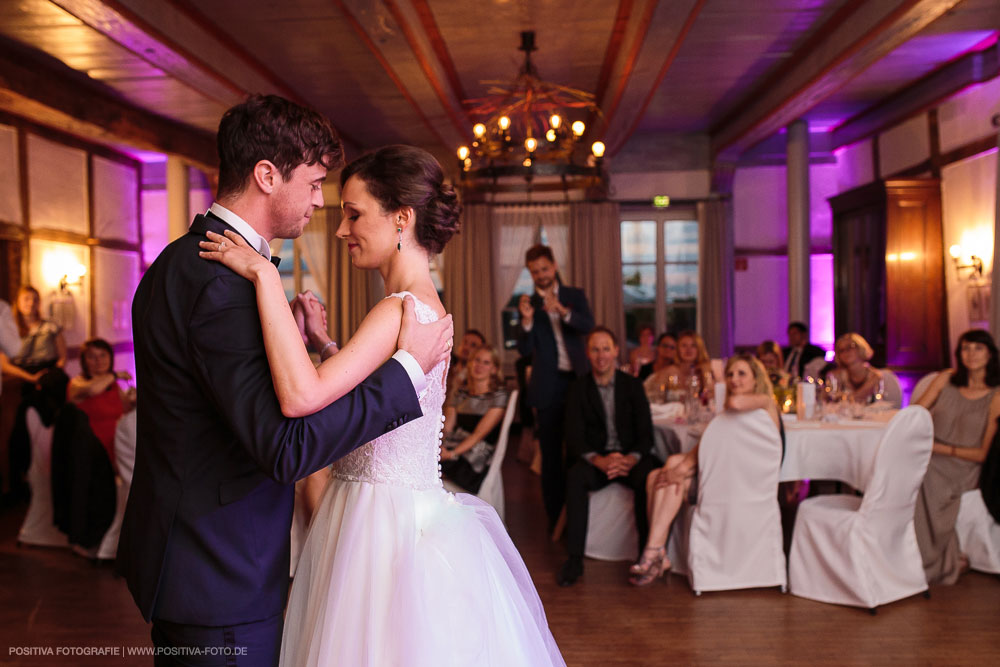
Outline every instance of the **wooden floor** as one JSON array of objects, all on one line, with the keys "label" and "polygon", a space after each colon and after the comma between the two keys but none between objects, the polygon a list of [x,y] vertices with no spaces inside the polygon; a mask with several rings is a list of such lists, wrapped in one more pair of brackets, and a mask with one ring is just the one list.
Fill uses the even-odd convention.
[{"label": "wooden floor", "polygon": [[[549,543],[544,532],[538,480],[524,465],[508,459],[504,469],[507,492],[509,529],[534,577],[556,639],[569,665],[809,664],[1000,665],[1000,578],[972,572],[955,586],[934,588],[930,601],[918,596],[881,608],[875,618],[861,610],[822,604],[779,593],[776,589],[711,593],[695,598],[684,579],[674,576],[642,590],[627,585],[626,564],[587,561],[584,578],[575,586],[564,590],[554,584],[555,573],[565,557],[563,545]],[[24,507],[0,513],[0,665],[116,665],[151,664],[149,659],[121,657],[31,657],[10,652],[13,647],[119,647],[123,650],[150,645],[148,628],[142,621],[123,584],[107,566],[97,567],[65,551],[17,547],[15,538]]]}]

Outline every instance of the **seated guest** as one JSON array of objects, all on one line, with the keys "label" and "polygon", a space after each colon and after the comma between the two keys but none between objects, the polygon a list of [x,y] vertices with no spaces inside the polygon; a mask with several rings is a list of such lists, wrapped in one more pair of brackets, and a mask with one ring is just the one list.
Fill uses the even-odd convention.
[{"label": "seated guest", "polygon": [[589,509],[589,493],[613,483],[625,484],[634,491],[634,513],[641,544],[645,541],[647,529],[645,483],[648,473],[660,463],[652,456],[653,430],[649,405],[640,382],[630,375],[616,369],[619,351],[615,335],[607,328],[597,327],[587,337],[587,354],[591,367],[591,373],[578,379],[571,387],[567,398],[565,431],[567,448],[566,527],[568,558],[556,579],[560,586],[570,586],[582,575]]},{"label": "seated guest", "polygon": [[95,338],[83,343],[80,361],[81,373],[70,381],[67,388],[67,399],[87,415],[92,430],[106,450],[113,466],[115,466],[114,443],[115,431],[119,418],[135,406],[134,390],[124,391],[117,382],[121,380],[131,380],[131,374],[126,371],[113,371],[114,357],[113,349],[106,340]]},{"label": "seated guest", "polygon": [[917,500],[914,524],[928,584],[954,584],[968,563],[961,551],[955,529],[962,493],[977,487],[981,468],[997,430],[997,420],[1000,415],[1000,363],[997,346],[988,332],[977,329],[962,334],[956,347],[956,369],[941,372],[916,403],[930,409],[934,426],[934,440],[932,454]]},{"label": "seated guest", "polygon": [[676,354],[677,350],[677,344],[676,339],[672,334],[664,333],[658,337],[656,347],[656,357],[652,362],[642,365],[639,370],[637,377],[641,380],[645,380],[652,375],[663,369],[676,364],[677,362]]},{"label": "seated guest", "polygon": [[469,360],[474,352],[486,344],[485,336],[476,329],[466,329],[459,345],[453,349],[449,368],[448,383],[447,387],[449,394],[457,387],[463,384],[465,380],[467,365]]},{"label": "seated guest", "polygon": [[772,385],[779,387],[787,387],[791,378],[789,373],[784,368],[784,361],[781,348],[776,341],[770,340],[766,340],[759,344],[756,350],[756,357],[762,364],[767,372]]},{"label": "seated guest", "polygon": [[23,286],[19,289],[15,305],[15,319],[21,339],[21,348],[17,354],[12,357],[0,353],[0,366],[4,374],[19,378],[35,384],[45,370],[54,367],[62,368],[65,364],[67,353],[66,343],[60,327],[53,322],[41,318],[40,311],[40,297],[38,291],[30,286]]},{"label": "seated guest", "polygon": [[[639,561],[630,568],[630,583],[639,586],[649,584],[669,569],[672,565],[666,556],[666,542],[672,523],[684,502],[693,503],[697,500],[697,482],[698,444],[689,452],[670,456],[664,466],[650,472],[646,481],[650,520],[649,535]],[[726,409],[741,412],[763,409],[767,411],[784,440],[783,431],[771,385],[762,364],[750,355],[739,355],[729,358],[726,367]]]},{"label": "seated guest", "polygon": [[20,384],[20,403],[13,403],[17,400],[15,392],[11,392],[7,399],[8,410],[1,422],[3,430],[0,437],[9,440],[8,453],[9,458],[11,494],[15,498],[26,494],[27,488],[24,477],[30,464],[30,446],[26,437],[25,410],[24,402],[46,371],[55,367],[62,368],[66,360],[66,345],[60,327],[51,321],[42,319],[40,312],[40,297],[38,291],[26,284],[19,289],[14,304],[14,319],[20,339],[17,352],[12,356],[0,351],[0,369],[5,377],[12,380],[13,388]]},{"label": "seated guest", "polygon": [[793,321],[788,326],[787,333],[789,344],[783,351],[784,369],[792,378],[805,378],[805,366],[814,359],[824,357],[825,353],[823,349],[809,342],[808,328],[804,322]]},{"label": "seated guest", "polygon": [[655,331],[653,327],[649,325],[644,325],[639,328],[638,335],[639,346],[630,351],[629,356],[629,367],[632,374],[638,376],[641,367],[648,364],[653,363],[657,355],[657,351],[653,345],[655,335]]},{"label": "seated guest", "polygon": [[695,392],[703,398],[708,399],[714,395],[714,380],[706,347],[702,338],[695,331],[684,331],[677,338],[677,362],[664,368],[650,376],[646,381],[646,387],[658,386],[668,384],[668,379],[672,376],[676,376],[679,388],[686,392]]},{"label": "seated guest", "polygon": [[444,406],[444,437],[441,450],[441,466],[443,475],[473,495],[477,493],[489,467],[500,432],[501,424],[508,400],[508,393],[504,390],[498,352],[493,348],[481,346],[472,355],[468,362],[465,382],[454,390],[447,399]]},{"label": "seated guest", "polygon": [[835,368],[825,374],[828,382],[837,384],[853,402],[864,403],[873,401],[882,388],[883,374],[868,363],[873,355],[873,350],[866,340],[857,333],[847,333],[839,337],[835,344]]}]

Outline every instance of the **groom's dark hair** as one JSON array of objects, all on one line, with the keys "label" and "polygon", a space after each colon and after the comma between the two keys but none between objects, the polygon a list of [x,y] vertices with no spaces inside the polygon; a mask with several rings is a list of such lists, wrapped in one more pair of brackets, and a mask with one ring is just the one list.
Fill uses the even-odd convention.
[{"label": "groom's dark hair", "polygon": [[256,164],[262,160],[268,160],[274,164],[283,178],[287,180],[295,168],[302,164],[310,165],[320,163],[330,171],[343,166],[343,149],[337,133],[328,120],[317,112],[275,95],[262,95],[256,94],[225,112],[220,122],[217,138],[218,153],[220,160],[217,200],[243,192]]}]

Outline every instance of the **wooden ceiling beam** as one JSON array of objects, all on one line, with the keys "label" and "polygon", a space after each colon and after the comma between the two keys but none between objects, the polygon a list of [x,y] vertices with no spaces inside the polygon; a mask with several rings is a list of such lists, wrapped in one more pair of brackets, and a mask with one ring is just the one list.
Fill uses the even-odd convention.
[{"label": "wooden ceiling beam", "polygon": [[124,144],[139,149],[180,155],[204,171],[214,169],[217,164],[215,135],[167,119],[131,105],[93,83],[83,75],[40,53],[32,54],[27,49],[2,41],[0,45],[0,109],[53,129],[104,144]]},{"label": "wooden ceiling beam", "polygon": [[826,24],[819,27],[807,41],[789,58],[777,77],[771,77],[733,107],[738,110],[711,129],[713,155],[733,159],[749,147],[777,132],[804,114],[845,85],[852,79],[918,33],[957,4],[961,0],[903,0],[871,2],[852,0]]},{"label": "wooden ceiling beam", "polygon": [[[428,7],[420,17],[421,23],[425,30],[432,30],[426,36],[432,45],[432,49],[438,57],[439,63],[444,69],[452,87],[452,95],[448,94],[420,44],[415,31],[403,14],[398,4],[393,0],[383,0],[383,2],[400,28],[424,75],[459,135],[463,137],[469,137],[472,123],[464,113],[460,114],[455,110],[462,107],[462,98],[454,96],[457,75],[452,64],[452,72],[447,72],[447,64],[451,64],[446,48]],[[441,61],[442,51],[447,61]]]},{"label": "wooden ceiling beam", "polygon": [[883,101],[846,121],[832,131],[832,148],[850,144],[873,135],[919,113],[937,106],[944,100],[966,87],[1000,76],[1000,50],[996,43],[990,48],[966,54],[960,58],[937,69],[906,88]]}]

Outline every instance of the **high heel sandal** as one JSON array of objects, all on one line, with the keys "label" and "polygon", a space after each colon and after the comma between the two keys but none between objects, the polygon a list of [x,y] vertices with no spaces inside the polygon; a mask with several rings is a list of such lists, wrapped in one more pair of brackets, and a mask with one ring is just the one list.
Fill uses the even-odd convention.
[{"label": "high heel sandal", "polygon": [[651,583],[670,569],[671,564],[666,555],[665,547],[645,547],[639,561],[630,567],[631,576],[628,581],[634,586],[643,586]]}]

